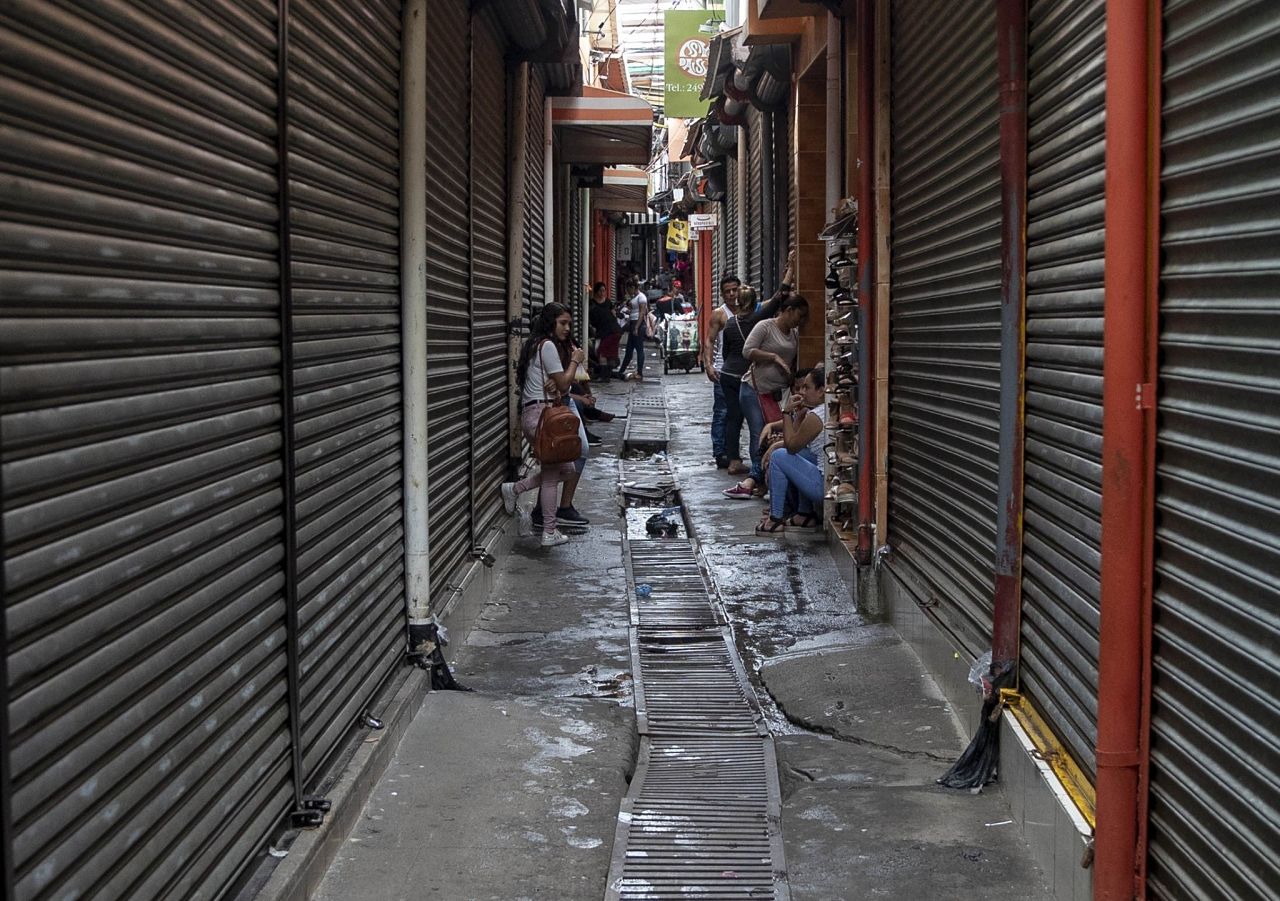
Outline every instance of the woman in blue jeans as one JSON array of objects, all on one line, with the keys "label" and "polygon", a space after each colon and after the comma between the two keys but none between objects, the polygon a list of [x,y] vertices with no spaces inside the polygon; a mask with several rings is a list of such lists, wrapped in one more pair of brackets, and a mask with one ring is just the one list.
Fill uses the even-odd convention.
[{"label": "woman in blue jeans", "polygon": [[[770,509],[755,530],[758,536],[779,536],[788,528],[811,529],[820,525],[821,517],[816,511],[820,509],[823,501],[823,473],[819,464],[825,436],[825,371],[820,367],[801,372],[790,400],[789,409],[781,418],[781,440],[770,452],[768,460],[768,480],[770,499]],[[788,498],[794,503],[794,508],[788,509]],[[795,514],[788,523],[787,514]]]}]

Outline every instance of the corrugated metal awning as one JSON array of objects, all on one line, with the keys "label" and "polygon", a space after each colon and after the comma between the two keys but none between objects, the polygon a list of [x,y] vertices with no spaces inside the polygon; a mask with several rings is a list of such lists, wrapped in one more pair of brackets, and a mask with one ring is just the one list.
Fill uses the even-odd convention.
[{"label": "corrugated metal awning", "polygon": [[663,217],[658,213],[650,210],[646,212],[628,212],[626,223],[631,226],[642,225],[656,225],[660,224]]},{"label": "corrugated metal awning", "polygon": [[592,209],[601,210],[640,212],[645,211],[649,178],[646,170],[637,167],[623,166],[625,167],[606,168],[603,173],[602,186],[592,191]]}]

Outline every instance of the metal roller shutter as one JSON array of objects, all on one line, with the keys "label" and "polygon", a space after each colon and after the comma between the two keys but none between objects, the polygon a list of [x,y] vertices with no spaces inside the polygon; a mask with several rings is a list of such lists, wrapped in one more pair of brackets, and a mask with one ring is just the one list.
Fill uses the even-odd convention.
[{"label": "metal roller shutter", "polygon": [[1029,7],[1028,65],[1029,71],[1024,549],[1020,685],[1087,773],[1093,774],[1096,731],[1101,510],[1105,0],[1034,0]]},{"label": "metal roller shutter", "polygon": [[748,229],[747,260],[743,266],[748,283],[759,290],[763,289],[764,266],[764,225],[762,217],[763,168],[765,163],[763,114],[751,106],[747,116],[748,148],[747,202],[746,219]]},{"label": "metal roller shutter", "polygon": [[427,52],[427,323],[428,447],[430,562],[433,591],[437,598],[451,590],[454,572],[467,559],[473,545],[471,533],[470,452],[471,425],[470,242],[469,84],[468,11],[465,0],[440,0],[431,4]]},{"label": "metal roller shutter", "polygon": [[507,467],[506,425],[507,421],[506,242],[507,193],[507,74],[504,60],[505,33],[491,15],[477,14],[472,20],[471,68],[473,105],[471,155],[473,253],[472,392],[473,399],[471,465],[474,490],[472,530],[478,541],[495,524],[501,505],[498,489]]},{"label": "metal roller shutter", "polygon": [[1266,0],[1213,4],[1169,1],[1164,7],[1162,250],[1159,356],[1153,666],[1151,713],[1148,894],[1154,898],[1272,898],[1280,880],[1280,789],[1275,762],[1280,756],[1280,723],[1276,699],[1280,676],[1280,423],[1280,309],[1275,298],[1280,276],[1280,190],[1274,173],[1280,170],[1280,6]]},{"label": "metal roller shutter", "polygon": [[534,310],[541,308],[545,295],[544,263],[545,259],[544,236],[544,198],[543,194],[544,174],[544,75],[539,67],[531,65],[529,76],[529,95],[527,117],[526,191],[526,207],[524,257],[525,297],[524,308],[526,325],[530,322]]},{"label": "metal roller shutter", "polygon": [[[739,205],[742,201],[737,188],[738,180],[738,165],[735,158],[726,157],[726,200],[723,206],[724,221],[722,229],[724,237],[724,274],[742,277],[741,262],[738,258],[738,224],[737,220]],[[740,129],[738,138],[742,139],[742,130]]]},{"label": "metal roller shutter", "polygon": [[4,8],[0,57],[0,165],[7,190],[0,225],[0,288],[6,301],[0,323],[5,593],[10,734],[2,737],[11,766],[17,899],[212,895],[235,878],[291,803],[283,567],[281,306],[278,266],[274,6],[90,4],[74,14],[44,2]]},{"label": "metal roller shutter", "polygon": [[341,3],[297,0],[291,3],[289,90],[296,481],[301,723],[304,779],[311,781],[400,658],[404,626],[403,528],[399,263],[399,114],[400,12],[398,0],[367,4],[359,17]]},{"label": "metal roller shutter", "polygon": [[568,225],[568,265],[565,279],[567,287],[563,301],[568,304],[573,314],[575,339],[579,346],[585,346],[585,324],[582,317],[583,305],[582,247],[581,210],[581,190],[568,188],[569,201],[567,205]]},{"label": "metal roller shutter", "polygon": [[778,245],[775,289],[780,285],[788,256],[795,245],[798,226],[798,192],[794,183],[793,148],[795,129],[791,111],[785,107],[775,115],[779,136],[775,153],[778,191],[782,207],[780,221]]},{"label": "metal roller shutter", "polygon": [[931,4],[895,4],[892,19],[892,274],[890,314],[890,467],[889,520],[890,567],[968,651],[976,656],[990,646],[995,536],[999,401],[1000,211],[995,6],[982,0],[956,2],[943,20]]}]

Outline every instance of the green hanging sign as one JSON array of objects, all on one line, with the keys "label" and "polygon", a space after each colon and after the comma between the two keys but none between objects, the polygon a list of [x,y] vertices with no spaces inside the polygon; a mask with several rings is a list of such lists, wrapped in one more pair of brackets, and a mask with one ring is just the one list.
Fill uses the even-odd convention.
[{"label": "green hanging sign", "polygon": [[666,11],[664,20],[665,48],[664,81],[664,114],[670,118],[700,118],[706,115],[710,103],[699,98],[707,73],[711,39],[718,33],[725,16],[720,8],[712,9],[686,9]]}]

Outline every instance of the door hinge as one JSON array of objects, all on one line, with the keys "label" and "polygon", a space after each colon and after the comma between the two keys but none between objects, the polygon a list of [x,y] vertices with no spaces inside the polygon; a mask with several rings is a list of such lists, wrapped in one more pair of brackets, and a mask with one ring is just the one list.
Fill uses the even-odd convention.
[{"label": "door hinge", "polygon": [[1153,383],[1147,382],[1145,383],[1139,383],[1136,387],[1136,408],[1142,410],[1154,409],[1155,403],[1155,387]]}]

